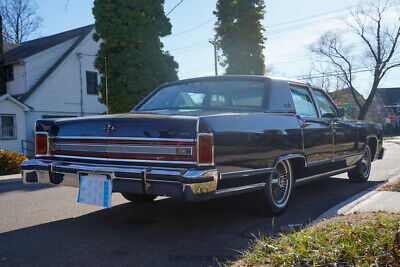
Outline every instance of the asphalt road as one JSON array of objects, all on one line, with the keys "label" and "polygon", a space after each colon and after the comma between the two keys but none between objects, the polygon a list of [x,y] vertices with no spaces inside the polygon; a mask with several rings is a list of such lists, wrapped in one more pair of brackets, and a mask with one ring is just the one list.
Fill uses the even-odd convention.
[{"label": "asphalt road", "polygon": [[261,234],[269,235],[279,231],[280,226],[286,227],[290,224],[307,224],[330,208],[352,196],[400,172],[400,138],[385,142],[386,151],[385,160],[374,162],[370,181],[363,184],[350,184],[345,175],[317,179],[311,182],[297,185],[290,206],[282,215],[272,218],[256,216],[249,207],[255,202],[251,194],[197,203],[183,203],[169,198],[159,198],[153,203],[138,205],[128,203],[118,194],[113,194],[112,209],[104,209],[76,203],[77,189],[71,188],[36,185],[27,186],[20,183],[0,184],[0,266],[6,265],[133,265],[137,266],[164,265],[177,266],[190,265],[194,266],[217,265],[235,257],[239,250],[247,249],[254,236]]}]

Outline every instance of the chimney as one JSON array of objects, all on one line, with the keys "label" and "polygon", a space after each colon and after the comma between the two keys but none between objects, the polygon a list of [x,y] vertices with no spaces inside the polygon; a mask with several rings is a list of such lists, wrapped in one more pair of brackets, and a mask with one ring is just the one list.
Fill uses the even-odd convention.
[{"label": "chimney", "polygon": [[3,66],[4,58],[3,38],[3,28],[2,17],[0,14],[0,95],[8,93],[7,92],[6,88],[5,71],[5,67]]}]

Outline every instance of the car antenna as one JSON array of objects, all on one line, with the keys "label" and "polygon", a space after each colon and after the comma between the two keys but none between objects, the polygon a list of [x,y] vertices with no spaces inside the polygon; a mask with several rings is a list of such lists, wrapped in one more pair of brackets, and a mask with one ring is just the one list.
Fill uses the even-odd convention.
[{"label": "car antenna", "polygon": [[105,55],[104,59],[105,63],[105,80],[106,84],[105,86],[106,88],[105,87],[106,91],[106,114],[109,115],[108,99],[108,85],[107,70],[107,58]]}]

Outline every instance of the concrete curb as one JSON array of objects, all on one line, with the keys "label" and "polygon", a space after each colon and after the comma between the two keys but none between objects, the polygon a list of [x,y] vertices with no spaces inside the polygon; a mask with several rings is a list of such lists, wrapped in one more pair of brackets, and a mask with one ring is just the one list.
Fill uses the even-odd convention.
[{"label": "concrete curb", "polygon": [[380,184],[378,184],[374,186],[351,197],[326,211],[313,221],[312,221],[311,225],[317,224],[319,222],[325,219],[338,215],[340,210],[340,214],[345,214],[353,208],[358,205],[362,202],[365,201],[375,195],[379,193],[381,191],[375,191],[377,188],[387,183],[392,182],[398,179],[400,179],[400,175],[396,173],[396,175],[387,179],[387,180]]},{"label": "concrete curb", "polygon": [[15,183],[23,182],[22,181],[22,179],[20,174],[16,174],[14,175],[10,175],[0,176],[0,184]]},{"label": "concrete curb", "polygon": [[15,183],[17,183],[22,182],[22,178],[16,178],[14,179],[0,180],[0,184]]}]

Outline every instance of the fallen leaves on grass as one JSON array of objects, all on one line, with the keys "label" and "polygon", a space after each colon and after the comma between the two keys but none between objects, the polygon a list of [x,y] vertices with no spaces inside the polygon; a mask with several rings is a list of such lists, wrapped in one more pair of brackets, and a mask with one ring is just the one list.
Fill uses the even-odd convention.
[{"label": "fallen leaves on grass", "polygon": [[384,184],[377,189],[379,191],[385,191],[400,192],[400,177],[391,182],[387,183]]},{"label": "fallen leaves on grass", "polygon": [[261,237],[254,242],[249,250],[243,253],[243,256],[238,261],[231,263],[235,266],[267,265],[276,266],[360,266],[400,266],[400,215],[384,213],[372,213],[364,214],[359,213],[343,216],[338,216],[321,222],[311,227],[285,234],[281,233],[278,238],[268,237]]}]

